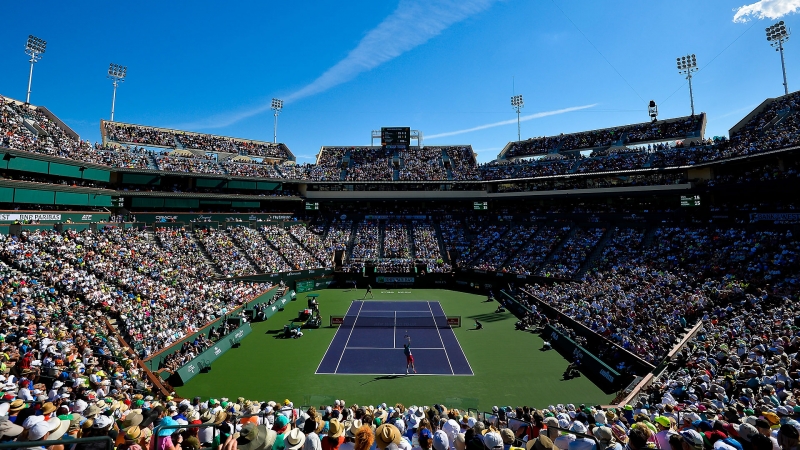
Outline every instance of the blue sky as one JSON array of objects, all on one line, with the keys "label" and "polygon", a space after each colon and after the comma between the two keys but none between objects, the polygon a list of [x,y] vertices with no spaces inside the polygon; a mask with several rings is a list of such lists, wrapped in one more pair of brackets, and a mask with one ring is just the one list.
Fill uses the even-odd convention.
[{"label": "blue sky", "polygon": [[[305,163],[324,145],[368,145],[370,131],[385,126],[408,126],[423,132],[425,145],[472,144],[482,162],[492,160],[507,142],[516,139],[516,116],[509,102],[513,92],[524,95],[523,117],[535,115],[522,123],[522,138],[584,130],[647,121],[647,100],[657,101],[661,119],[690,113],[688,85],[675,69],[675,57],[695,52],[700,69],[693,81],[696,110],[709,113],[707,136],[721,135],[766,98],[783,94],[779,55],[767,43],[763,29],[782,18],[791,29],[798,20],[799,0],[672,0],[668,2],[555,0],[412,0],[329,2],[207,2],[76,2],[66,8],[64,2],[39,1],[35,12],[22,2],[4,4],[4,26],[0,28],[0,94],[24,101],[29,67],[23,49],[29,33],[48,41],[47,53],[35,67],[31,103],[47,106],[85,139],[99,140],[99,120],[110,116],[112,86],[105,77],[109,62],[128,65],[128,80],[118,89],[116,120],[271,141],[273,119],[267,105],[274,96],[286,100],[277,135]],[[799,43],[790,40],[786,47],[789,91],[800,89]]]}]

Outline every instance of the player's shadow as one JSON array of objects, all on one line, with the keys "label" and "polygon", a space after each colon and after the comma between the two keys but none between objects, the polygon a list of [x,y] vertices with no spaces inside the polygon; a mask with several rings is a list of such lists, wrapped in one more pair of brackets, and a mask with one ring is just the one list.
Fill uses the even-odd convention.
[{"label": "player's shadow", "polygon": [[403,378],[403,375],[386,375],[382,376],[376,377],[371,380],[368,381],[361,384],[361,386],[377,381],[386,380],[391,380],[401,378]]},{"label": "player's shadow", "polygon": [[504,314],[495,314],[493,311],[492,313],[488,313],[476,315],[468,316],[466,318],[476,320],[483,322],[492,322],[505,320],[508,316]]}]

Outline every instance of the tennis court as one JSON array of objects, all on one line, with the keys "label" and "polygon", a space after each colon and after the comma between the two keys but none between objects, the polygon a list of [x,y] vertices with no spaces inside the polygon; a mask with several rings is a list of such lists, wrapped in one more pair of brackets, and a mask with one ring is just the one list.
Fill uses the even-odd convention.
[{"label": "tennis court", "polygon": [[406,371],[406,360],[403,350],[406,335],[410,336],[412,350],[418,375],[474,375],[472,370],[439,302],[435,301],[363,301],[357,300],[352,302],[342,322],[317,369],[315,374],[380,375],[404,375]]}]

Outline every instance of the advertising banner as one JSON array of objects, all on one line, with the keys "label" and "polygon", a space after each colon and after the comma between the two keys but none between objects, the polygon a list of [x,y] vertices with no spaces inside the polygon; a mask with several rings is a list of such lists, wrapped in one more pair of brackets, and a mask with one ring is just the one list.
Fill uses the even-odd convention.
[{"label": "advertising banner", "polygon": [[109,213],[89,212],[66,213],[58,212],[43,212],[31,213],[16,211],[2,211],[0,214],[0,223],[28,222],[59,223],[69,221],[76,223],[104,222],[110,219]]},{"label": "advertising banner", "polygon": [[606,364],[594,355],[586,350],[564,334],[548,324],[545,329],[544,335],[548,336],[553,347],[573,363],[577,359],[581,360],[580,371],[584,374],[606,392],[611,392],[617,389],[623,381],[620,373]]},{"label": "advertising banner", "polygon": [[177,373],[181,380],[184,384],[203,370],[209,368],[213,361],[237,344],[246,336],[251,333],[252,329],[250,323],[245,323],[227,335],[186,364],[178,369]]}]

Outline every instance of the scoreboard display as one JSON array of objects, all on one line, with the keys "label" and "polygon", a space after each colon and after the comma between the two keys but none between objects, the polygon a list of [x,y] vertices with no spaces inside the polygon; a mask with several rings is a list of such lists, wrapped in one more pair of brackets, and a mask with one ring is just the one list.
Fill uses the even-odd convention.
[{"label": "scoreboard display", "polygon": [[693,207],[700,206],[701,202],[700,196],[694,195],[696,196],[681,196],[680,199],[680,205],[683,207]]},{"label": "scoreboard display", "polygon": [[409,148],[411,137],[410,127],[383,127],[381,130],[381,146],[388,148]]},{"label": "scoreboard display", "polygon": [[473,206],[474,208],[474,210],[488,210],[488,202],[474,202]]},{"label": "scoreboard display", "polygon": [[305,209],[308,210],[319,210],[319,203],[317,202],[306,202],[305,205]]}]

